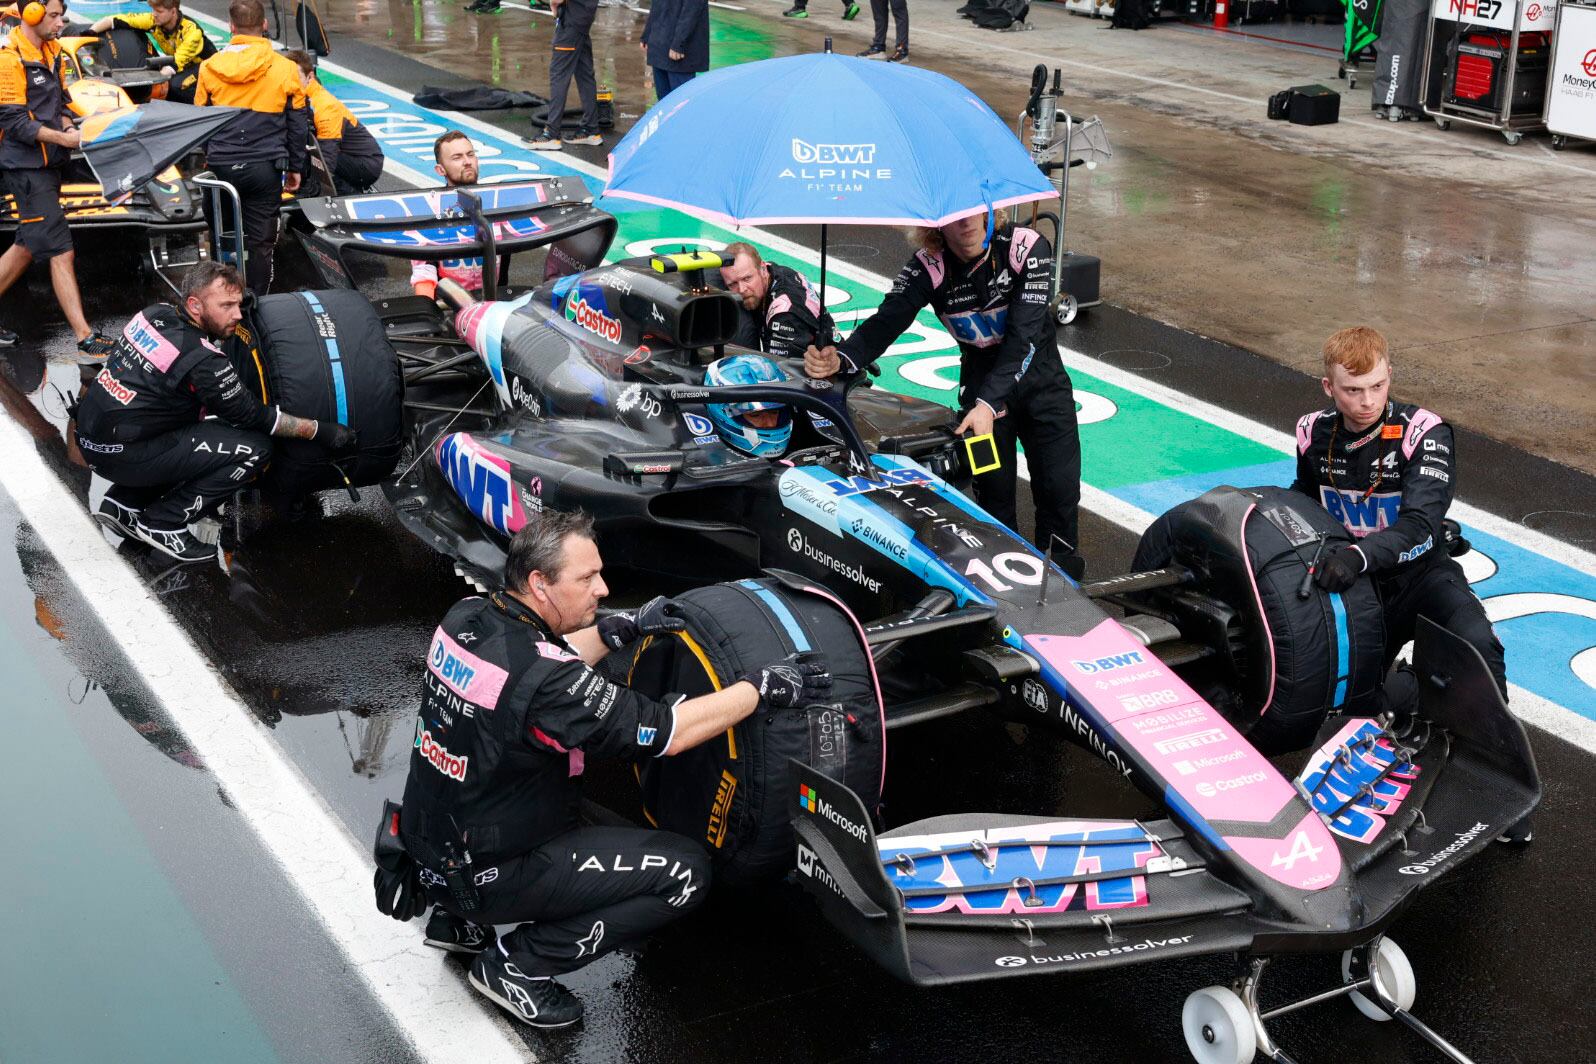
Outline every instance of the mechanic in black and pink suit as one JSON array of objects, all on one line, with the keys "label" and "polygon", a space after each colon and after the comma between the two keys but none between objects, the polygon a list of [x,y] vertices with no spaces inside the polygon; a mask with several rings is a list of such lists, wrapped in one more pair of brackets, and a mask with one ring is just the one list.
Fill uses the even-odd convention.
[{"label": "mechanic in black and pink suit", "polygon": [[[819,655],[802,653],[753,671],[723,689],[701,697],[654,700],[611,681],[590,666],[614,649],[684,627],[666,599],[656,598],[633,613],[613,614],[594,624],[598,604],[607,593],[590,517],[546,509],[512,537],[506,560],[503,592],[457,602],[432,636],[399,830],[424,895],[437,906],[427,928],[427,943],[454,952],[477,952],[469,977],[472,985],[523,1023],[542,1028],[565,1027],[582,1019],[582,1004],[554,977],[580,969],[611,950],[632,946],[704,902],[711,867],[703,845],[670,832],[630,827],[580,826],[581,778],[586,756],[640,759],[678,754],[723,733],[760,707],[787,708],[822,700],[832,681]],[[408,872],[387,883],[378,871],[378,908],[404,919],[412,913],[392,902],[399,891],[413,891]],[[518,924],[495,944],[488,925]]]},{"label": "mechanic in black and pink suit", "polygon": [[789,267],[766,262],[752,245],[738,241],[727,246],[722,254],[721,276],[726,289],[738,297],[748,313],[736,341],[740,345],[762,351],[779,361],[801,359],[808,347],[825,347],[833,342],[834,326],[832,318],[822,307],[820,297],[804,277]]}]

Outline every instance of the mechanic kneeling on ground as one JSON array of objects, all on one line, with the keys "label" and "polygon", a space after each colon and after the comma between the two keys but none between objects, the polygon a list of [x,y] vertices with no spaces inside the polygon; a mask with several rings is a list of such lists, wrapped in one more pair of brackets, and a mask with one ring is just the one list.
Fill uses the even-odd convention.
[{"label": "mechanic kneeling on ground", "polygon": [[[60,200],[64,169],[81,138],[71,119],[64,80],[69,69],[57,41],[66,23],[63,0],[32,1],[20,8],[21,20],[0,45],[0,181],[12,197],[18,221],[13,244],[0,257],[0,296],[19,280],[34,261],[49,261],[52,285],[60,308],[74,334],[81,364],[100,364],[109,355],[115,341],[93,330],[86,321],[76,276],[74,244]],[[0,347],[16,346],[18,335],[0,327]]]},{"label": "mechanic kneeling on ground", "polygon": [[[655,757],[680,753],[721,734],[760,707],[792,707],[823,699],[832,682],[822,659],[809,653],[761,668],[709,696],[656,701],[608,680],[590,667],[611,650],[684,627],[664,598],[594,623],[597,606],[607,592],[590,516],[546,510],[513,537],[507,554],[502,593],[464,599],[451,609],[433,635],[400,823],[403,846],[416,865],[390,879],[378,867],[378,908],[402,919],[413,917],[417,886],[437,907],[427,929],[428,943],[461,952],[481,950],[470,970],[470,983],[516,1018],[535,1027],[563,1027],[581,1019],[583,1005],[553,977],[579,969],[612,950],[630,947],[703,902],[711,864],[701,844],[658,829],[577,826],[584,756]],[[519,924],[495,944],[484,925]]]},{"label": "mechanic kneeling on ground", "polygon": [[1025,446],[1036,510],[1036,543],[1077,580],[1086,566],[1078,551],[1078,506],[1080,494],[1081,456],[1072,384],[1058,352],[1055,325],[1049,306],[1053,249],[1037,231],[1010,224],[1004,210],[962,218],[939,228],[916,230],[921,247],[900,272],[880,308],[838,347],[810,348],[805,354],[805,371],[811,378],[829,378],[842,369],[855,374],[876,360],[914,321],[920,309],[929,304],[960,347],[959,410],[963,413],[955,432],[993,435],[1001,467],[974,477],[976,499],[1003,524],[1018,531],[1016,439]]},{"label": "mechanic kneeling on ground", "polygon": [[243,384],[228,353],[244,342],[238,333],[245,285],[236,268],[207,260],[185,274],[180,307],[163,303],[150,306],[129,321],[109,360],[86,389],[75,411],[77,444],[93,471],[113,483],[93,516],[117,533],[142,541],[181,562],[210,560],[217,552],[194,536],[188,525],[213,513],[229,496],[258,477],[271,458],[271,436],[314,440],[336,454],[354,447],[357,435],[344,425],[301,418],[261,403]]},{"label": "mechanic kneeling on ground", "polygon": [[323,189],[319,174],[312,168],[308,169],[301,190],[301,196],[334,195],[342,196],[367,192],[375,185],[383,172],[385,156],[375,137],[316,77],[315,60],[304,50],[294,50],[283,53],[300,69],[301,80],[311,112],[311,128],[323,161],[333,179],[334,189]]},{"label": "mechanic kneeling on ground", "polygon": [[728,245],[723,254],[731,256],[731,261],[721,267],[722,280],[727,290],[738,296],[749,315],[745,320],[747,335],[738,337],[739,344],[765,352],[778,360],[802,358],[808,347],[823,348],[833,343],[834,325],[832,318],[822,307],[819,296],[804,277],[791,268],[766,262],[751,244],[737,242]]},{"label": "mechanic kneeling on ground", "polygon": [[[260,0],[233,0],[228,9],[232,37],[227,45],[201,64],[195,102],[200,105],[237,106],[246,112],[213,136],[206,148],[207,165],[239,192],[246,257],[245,274],[250,290],[260,297],[270,290],[282,192],[297,193],[306,169],[310,117],[297,65],[275,52],[268,37],[264,10]],[[212,219],[213,226],[227,231],[220,219]]]},{"label": "mechanic kneeling on ground", "polygon": [[165,98],[172,102],[193,104],[197,85],[199,64],[215,54],[216,48],[196,22],[182,13],[178,0],[147,0],[152,11],[119,14],[103,17],[91,25],[92,33],[103,34],[114,28],[126,28],[149,34],[158,52],[171,58],[171,63],[161,68],[161,73],[169,79]]}]

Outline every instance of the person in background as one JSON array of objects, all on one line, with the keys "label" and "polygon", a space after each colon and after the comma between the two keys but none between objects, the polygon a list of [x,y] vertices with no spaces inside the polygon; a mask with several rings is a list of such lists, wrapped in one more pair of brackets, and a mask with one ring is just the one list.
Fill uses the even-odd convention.
[{"label": "person in background", "polygon": [[282,193],[299,191],[308,160],[309,114],[298,66],[275,51],[267,35],[265,12],[260,0],[234,0],[228,8],[232,37],[227,45],[201,64],[195,102],[200,105],[237,106],[246,112],[213,136],[206,148],[207,164],[239,192],[246,257],[244,270],[250,290],[260,297],[270,288]]},{"label": "person in background", "polygon": [[[808,18],[807,5],[807,0],[795,0],[794,5],[783,12],[783,17],[803,19]],[[843,8],[843,21],[850,21],[857,17],[861,9],[858,3],[853,0],[842,0]]]},{"label": "person in background", "polygon": [[[528,142],[530,147],[540,151],[560,150],[564,144],[595,146],[603,143],[597,130],[598,104],[591,36],[591,31],[600,0],[550,0],[556,17],[551,60],[549,106],[542,134]],[[570,86],[573,76],[583,108],[581,124],[574,136],[562,139],[561,130]]]},{"label": "person in background", "polygon": [[[412,260],[411,282],[413,293],[430,299],[435,296],[438,281],[445,278],[454,281],[470,292],[480,292],[483,287],[483,261],[480,256],[436,261]],[[439,136],[434,144],[435,170],[448,187],[474,186],[479,180],[479,162],[474,144],[461,130],[452,129]]]},{"label": "person in background", "polygon": [[301,82],[312,114],[311,127],[324,163],[333,180],[334,190],[321,190],[320,174],[309,168],[300,195],[349,195],[369,191],[381,176],[386,158],[376,139],[334,95],[316,79],[315,59],[302,49],[284,53],[300,70]]},{"label": "person in background", "polygon": [[[909,58],[909,20],[907,0],[871,0],[874,28],[874,35],[869,48],[857,54],[862,57],[872,59],[886,58],[890,62],[903,62]],[[885,47],[885,43],[888,26],[889,2],[891,15],[896,28],[894,52],[888,57]]]},{"label": "person in background", "polygon": [[168,101],[193,104],[197,86],[199,65],[216,53],[216,48],[196,22],[182,13],[178,0],[147,0],[152,11],[117,14],[100,18],[91,25],[92,33],[103,34],[114,28],[126,28],[149,34],[159,53],[171,57],[171,62],[161,68],[161,73],[169,79],[166,96]]},{"label": "person in background", "polygon": [[648,64],[652,70],[656,96],[660,100],[698,74],[709,69],[709,19],[708,0],[655,0],[645,21],[640,40]]},{"label": "person in background", "polygon": [[[28,5],[40,15],[33,23],[25,17],[6,37],[0,49],[0,181],[13,199],[19,220],[13,243],[0,257],[0,296],[19,280],[34,261],[48,261],[55,297],[77,341],[77,360],[83,364],[103,364],[116,342],[91,328],[85,318],[75,271],[75,249],[60,201],[63,173],[73,149],[79,146],[80,134],[73,124],[65,88],[66,64],[57,40],[66,23],[63,0]],[[0,346],[13,347],[20,341],[16,333],[0,327]]]}]

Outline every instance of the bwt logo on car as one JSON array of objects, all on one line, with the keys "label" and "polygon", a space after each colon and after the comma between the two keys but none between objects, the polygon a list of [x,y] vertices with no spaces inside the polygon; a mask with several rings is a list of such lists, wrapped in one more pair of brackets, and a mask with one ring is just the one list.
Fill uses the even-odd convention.
[{"label": "bwt logo on car", "polygon": [[514,533],[525,523],[513,501],[509,463],[483,450],[478,442],[465,433],[454,433],[440,441],[437,450],[437,459],[440,470],[453,489],[477,516],[501,532]]},{"label": "bwt logo on car", "polygon": [[425,760],[444,775],[459,782],[464,782],[469,760],[468,756],[459,756],[453,755],[434,739],[418,717],[414,746]]},{"label": "bwt logo on car", "polygon": [[1071,664],[1079,671],[1086,674],[1102,673],[1144,663],[1144,659],[1141,651],[1131,651],[1126,653],[1089,660],[1072,660]]},{"label": "bwt logo on car", "polygon": [[867,166],[873,164],[877,148],[877,144],[812,144],[797,138],[792,139],[792,158],[800,164],[829,165],[850,164]]},{"label": "bwt logo on car", "polygon": [[877,480],[860,475],[825,482],[834,494],[840,497],[846,497],[870,492],[883,488],[915,484],[927,484],[931,482],[928,475],[918,470],[910,469],[881,470]]}]

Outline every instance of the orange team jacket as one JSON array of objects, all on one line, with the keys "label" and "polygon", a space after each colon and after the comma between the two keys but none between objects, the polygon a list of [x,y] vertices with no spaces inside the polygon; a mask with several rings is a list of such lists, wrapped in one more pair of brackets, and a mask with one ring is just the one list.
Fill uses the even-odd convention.
[{"label": "orange team jacket", "polygon": [[352,112],[315,78],[311,78],[304,90],[312,112],[314,132],[325,162],[330,171],[336,172],[339,158],[345,156],[355,159],[372,160],[375,164],[375,172],[380,172],[384,155],[374,136],[360,124]]},{"label": "orange team jacket", "polygon": [[70,106],[62,80],[66,65],[59,46],[55,41],[44,41],[39,49],[30,44],[19,25],[0,42],[0,169],[39,169],[66,165],[71,153],[69,149],[39,141],[36,134],[42,125],[62,129],[61,117],[69,112]]},{"label": "orange team jacket", "polygon": [[195,103],[242,107],[246,113],[214,135],[207,147],[207,159],[210,164],[272,161],[286,171],[303,174],[306,168],[309,114],[296,63],[275,52],[268,39],[239,34],[200,66]]}]

